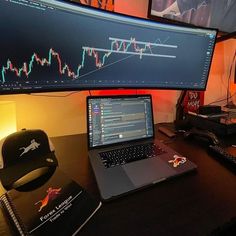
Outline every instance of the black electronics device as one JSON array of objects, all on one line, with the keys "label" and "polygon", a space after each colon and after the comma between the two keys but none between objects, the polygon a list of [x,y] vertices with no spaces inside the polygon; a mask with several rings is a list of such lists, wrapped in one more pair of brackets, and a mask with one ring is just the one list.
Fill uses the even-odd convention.
[{"label": "black electronics device", "polygon": [[43,0],[39,1],[23,0],[16,0],[12,1],[0,1],[0,29],[1,33],[0,56],[0,94],[79,90],[98,89],[131,88],[151,89],[155,88],[164,89],[178,89],[205,90],[217,36],[217,30],[197,27],[190,27],[158,22],[100,10],[67,1]]},{"label": "black electronics device", "polygon": [[235,171],[236,171],[236,155],[235,155],[230,152],[225,148],[217,145],[209,145],[209,153],[213,155],[218,160],[226,166]]},{"label": "black electronics device", "polygon": [[222,109],[221,111],[221,106],[213,105],[206,105],[202,106],[199,106],[199,111],[198,109],[199,114],[204,114],[202,115],[209,114],[217,114],[221,113]]},{"label": "black electronics device", "polygon": [[168,128],[163,126],[159,126],[158,129],[160,132],[164,134],[170,138],[176,137],[176,133],[171,130]]},{"label": "black electronics device", "polygon": [[225,136],[229,135],[234,134],[236,133],[236,118],[226,114],[226,116],[218,117],[213,117],[209,116],[209,118],[207,115],[191,114],[187,113],[186,116],[186,122],[187,122],[189,126],[195,127],[203,130],[207,130],[212,132],[220,136]]},{"label": "black electronics device", "polygon": [[193,137],[202,139],[206,140],[209,144],[214,145],[218,145],[220,142],[217,137],[214,133],[207,130],[202,130],[194,128],[184,133],[184,137],[187,138],[191,138]]}]

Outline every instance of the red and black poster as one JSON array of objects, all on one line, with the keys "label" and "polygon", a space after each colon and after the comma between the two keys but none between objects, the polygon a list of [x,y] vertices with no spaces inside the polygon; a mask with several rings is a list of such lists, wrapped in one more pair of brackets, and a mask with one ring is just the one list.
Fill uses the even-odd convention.
[{"label": "red and black poster", "polygon": [[199,108],[200,105],[201,107],[204,103],[204,92],[202,91],[187,91],[186,95],[184,99],[184,112],[187,113],[188,111],[193,112],[197,112]]}]

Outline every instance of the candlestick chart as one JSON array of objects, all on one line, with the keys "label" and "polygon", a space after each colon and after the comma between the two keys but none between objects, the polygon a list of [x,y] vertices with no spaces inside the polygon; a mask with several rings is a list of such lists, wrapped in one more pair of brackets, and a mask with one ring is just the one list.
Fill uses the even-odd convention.
[{"label": "candlestick chart", "polygon": [[[154,43],[142,41],[139,41],[134,38],[124,39],[109,37],[110,42],[110,48],[97,48],[93,47],[83,46],[81,52],[81,61],[74,71],[71,66],[66,63],[64,63],[62,57],[59,52],[52,48],[49,49],[47,57],[43,57],[34,51],[32,55],[28,62],[23,62],[21,67],[15,66],[11,59],[7,59],[6,65],[3,65],[1,71],[1,82],[4,83],[7,81],[7,73],[14,73],[17,78],[23,77],[30,80],[30,76],[33,72],[34,67],[37,65],[44,67],[45,66],[50,66],[53,60],[57,61],[58,71],[58,75],[66,75],[70,79],[79,79],[80,77],[86,75],[81,73],[82,69],[86,66],[86,57],[90,57],[94,58],[94,67],[97,69],[101,69],[106,64],[106,60],[114,54],[123,54],[124,56],[121,60],[126,58],[130,56],[134,57],[135,55],[140,61],[144,57],[160,57],[172,59],[176,59],[176,55],[172,54],[162,54],[153,52],[154,48],[158,48],[158,47],[175,49],[179,46],[176,45],[168,44],[161,42],[159,38]],[[120,61],[114,61],[109,65],[111,66]],[[167,40],[165,38],[165,43]]]}]

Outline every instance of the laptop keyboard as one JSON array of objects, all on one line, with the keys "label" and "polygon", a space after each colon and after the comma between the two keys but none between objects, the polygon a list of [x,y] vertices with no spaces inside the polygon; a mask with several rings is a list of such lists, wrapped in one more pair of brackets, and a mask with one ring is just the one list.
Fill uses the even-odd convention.
[{"label": "laptop keyboard", "polygon": [[153,143],[146,143],[148,144],[144,144],[127,147],[99,153],[102,161],[105,167],[108,168],[113,167],[119,165],[123,165],[131,162],[154,157],[162,154],[166,152],[165,151],[157,145]]}]

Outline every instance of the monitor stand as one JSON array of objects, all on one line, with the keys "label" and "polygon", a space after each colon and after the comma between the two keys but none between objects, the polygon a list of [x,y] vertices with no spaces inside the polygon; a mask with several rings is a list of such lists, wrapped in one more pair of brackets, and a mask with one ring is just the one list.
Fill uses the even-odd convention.
[{"label": "monitor stand", "polygon": [[185,91],[181,91],[181,93],[177,101],[176,106],[176,117],[174,123],[176,131],[177,130],[184,129],[189,129],[191,128],[185,116],[184,109],[184,99],[187,93],[187,90],[183,90]]}]

